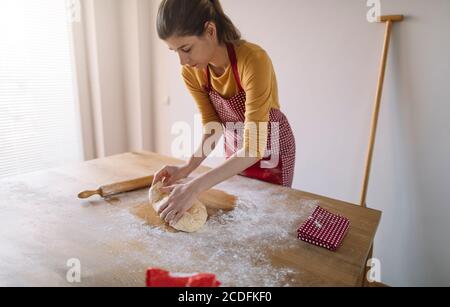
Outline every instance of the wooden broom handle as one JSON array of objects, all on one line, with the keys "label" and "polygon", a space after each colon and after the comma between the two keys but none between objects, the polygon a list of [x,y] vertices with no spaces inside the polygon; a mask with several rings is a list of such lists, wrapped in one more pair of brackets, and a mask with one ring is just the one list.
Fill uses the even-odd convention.
[{"label": "wooden broom handle", "polygon": [[368,187],[371,168],[373,157],[373,153],[377,129],[383,88],[387,61],[393,22],[398,22],[403,21],[404,18],[403,15],[391,15],[387,16],[381,16],[378,18],[378,22],[386,22],[386,28],[380,68],[379,76],[376,94],[375,101],[374,111],[372,117],[372,122],[369,145],[366,160],[365,172],[362,191],[361,193],[360,204],[362,207],[366,207],[366,200]]},{"label": "wooden broom handle", "polygon": [[404,20],[404,15],[387,15],[383,16],[380,16],[377,18],[377,22],[381,23],[390,21],[393,22],[400,22]]}]

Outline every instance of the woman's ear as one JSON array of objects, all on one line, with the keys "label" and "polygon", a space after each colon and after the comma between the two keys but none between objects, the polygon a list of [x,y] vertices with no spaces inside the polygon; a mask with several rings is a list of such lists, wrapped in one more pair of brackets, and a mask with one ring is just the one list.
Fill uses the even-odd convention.
[{"label": "woman's ear", "polygon": [[213,22],[208,21],[207,23],[206,21],[204,28],[205,26],[205,32],[206,36],[212,40],[214,40],[217,36],[217,31],[215,23]]}]

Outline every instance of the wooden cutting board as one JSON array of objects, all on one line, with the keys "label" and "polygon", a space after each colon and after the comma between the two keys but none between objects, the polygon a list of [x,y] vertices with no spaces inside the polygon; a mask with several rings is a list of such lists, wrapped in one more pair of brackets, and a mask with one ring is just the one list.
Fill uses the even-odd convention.
[{"label": "wooden cutting board", "polygon": [[[235,207],[236,197],[220,190],[212,189],[203,193],[199,196],[199,200],[205,204],[208,213],[208,217],[215,216],[225,211],[225,212],[233,210]],[[130,209],[131,213],[143,220],[150,226],[159,228],[165,231],[172,232],[179,232],[171,227],[164,221],[160,217],[155,211],[152,207],[149,202],[146,202],[134,207]]]},{"label": "wooden cutting board", "polygon": [[[84,191],[78,194],[78,198],[85,199],[95,195],[98,195],[104,198],[127,192],[144,189],[149,189],[153,181],[153,176],[143,177],[101,186],[97,189],[92,191]],[[199,196],[199,200],[203,202],[207,208],[208,216],[214,216],[220,212],[233,210],[235,206],[236,197],[217,189],[212,189],[203,193]],[[166,231],[173,232],[177,232],[177,231],[165,223],[154,210],[148,202],[144,202],[130,209],[133,214],[147,222],[151,226],[160,228]],[[186,183],[192,180],[194,178],[187,178],[179,181],[178,183]]]}]

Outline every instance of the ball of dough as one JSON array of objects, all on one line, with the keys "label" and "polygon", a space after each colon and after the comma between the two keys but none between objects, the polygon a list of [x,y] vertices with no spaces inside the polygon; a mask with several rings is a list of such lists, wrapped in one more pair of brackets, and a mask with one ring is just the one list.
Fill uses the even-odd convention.
[{"label": "ball of dough", "polygon": [[[180,231],[191,233],[195,232],[199,230],[203,227],[206,222],[208,217],[207,212],[205,205],[196,199],[193,205],[173,227],[174,228]],[[150,203],[155,211],[158,212],[159,208],[165,204],[169,197],[169,195],[161,192],[160,189],[163,185],[160,181],[153,186],[151,188],[149,192],[149,199]]]}]

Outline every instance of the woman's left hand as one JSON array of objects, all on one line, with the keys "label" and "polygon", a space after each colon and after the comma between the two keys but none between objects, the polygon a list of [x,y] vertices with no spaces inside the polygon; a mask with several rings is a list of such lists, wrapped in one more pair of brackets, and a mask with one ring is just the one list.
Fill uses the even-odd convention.
[{"label": "woman's left hand", "polygon": [[159,209],[158,213],[160,217],[172,226],[176,224],[188,210],[192,207],[197,196],[197,194],[191,184],[187,183],[188,184],[179,184],[171,186],[165,187],[160,188],[160,191],[164,193],[170,194],[169,198],[163,206]]}]

